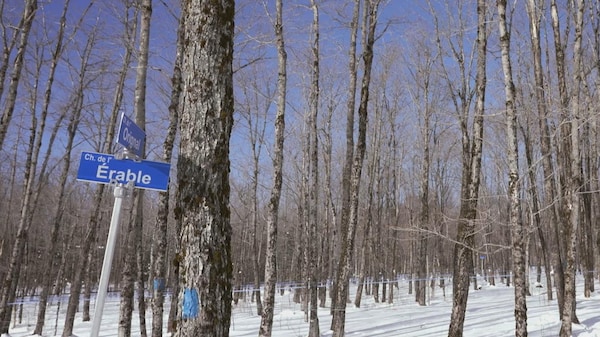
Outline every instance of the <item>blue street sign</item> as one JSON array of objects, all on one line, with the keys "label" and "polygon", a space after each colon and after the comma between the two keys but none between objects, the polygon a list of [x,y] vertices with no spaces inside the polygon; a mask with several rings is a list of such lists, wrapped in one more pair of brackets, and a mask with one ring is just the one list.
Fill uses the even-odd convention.
[{"label": "blue street sign", "polygon": [[131,119],[126,116],[122,112],[119,129],[117,137],[117,143],[122,145],[132,152],[140,158],[143,158],[143,147],[145,140],[145,132]]},{"label": "blue street sign", "polygon": [[108,184],[114,182],[126,184],[132,180],[134,187],[145,189],[163,191],[167,190],[169,179],[170,164],[143,160],[141,161],[135,161],[126,159],[122,160],[116,159],[113,155],[89,152],[82,152],[80,160],[80,164],[76,180]]}]

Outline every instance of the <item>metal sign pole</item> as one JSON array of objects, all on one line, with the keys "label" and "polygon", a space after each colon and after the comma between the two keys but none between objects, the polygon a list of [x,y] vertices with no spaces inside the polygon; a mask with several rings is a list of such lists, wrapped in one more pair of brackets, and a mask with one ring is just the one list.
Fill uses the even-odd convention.
[{"label": "metal sign pole", "polygon": [[104,259],[101,274],[95,307],[91,334],[90,337],[98,337],[101,323],[105,300],[107,293],[114,251],[116,244],[122,202],[126,186],[120,183],[117,183],[114,188],[114,195],[115,199],[113,209],[107,242],[105,249]]}]

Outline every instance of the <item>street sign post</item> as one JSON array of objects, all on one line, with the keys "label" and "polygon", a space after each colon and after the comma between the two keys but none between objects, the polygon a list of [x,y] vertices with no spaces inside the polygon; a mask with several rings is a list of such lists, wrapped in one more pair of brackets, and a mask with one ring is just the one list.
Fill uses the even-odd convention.
[{"label": "street sign post", "polygon": [[114,197],[115,197],[107,241],[107,244],[105,249],[103,262],[94,311],[94,315],[92,324],[91,337],[98,337],[102,318],[106,295],[107,294],[110,275],[114,253],[114,249],[116,245],[121,210],[125,187],[120,184],[116,184],[114,190]]},{"label": "street sign post", "polygon": [[168,186],[169,178],[170,164],[145,160],[137,161],[125,159],[121,160],[112,155],[90,152],[82,152],[80,160],[80,164],[77,176],[77,180],[84,181],[107,184],[114,183],[127,184],[132,182],[134,187],[138,188],[161,191],[166,191]]},{"label": "street sign post", "polygon": [[145,133],[133,120],[129,118],[122,112],[119,125],[119,129],[117,137],[117,143],[122,145],[130,151],[134,153],[138,158],[142,158],[144,154],[143,153],[145,138]]},{"label": "street sign post", "polygon": [[[117,159],[114,155],[90,152],[82,152],[77,176],[77,180],[114,185],[114,195],[115,199],[107,241],[98,290],[91,333],[90,337],[98,337],[101,323],[112,263],[117,237],[122,202],[126,188],[131,185],[136,188],[163,191],[168,189],[170,164],[166,163],[143,160]],[[124,143],[119,142],[141,158],[145,134],[134,131],[137,126],[123,115],[119,135],[123,134]]]}]

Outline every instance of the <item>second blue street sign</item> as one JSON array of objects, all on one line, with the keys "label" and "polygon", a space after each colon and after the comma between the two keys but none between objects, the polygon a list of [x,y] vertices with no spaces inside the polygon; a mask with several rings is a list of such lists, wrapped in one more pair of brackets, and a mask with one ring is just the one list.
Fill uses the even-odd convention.
[{"label": "second blue street sign", "polygon": [[126,148],[131,151],[140,158],[143,158],[143,148],[145,140],[145,133],[133,120],[129,118],[122,112],[117,139],[117,143],[122,145]]},{"label": "second blue street sign", "polygon": [[166,191],[169,183],[169,178],[170,164],[145,160],[137,161],[126,159],[121,160],[116,158],[112,155],[90,152],[82,152],[77,176],[77,180],[99,183],[109,184],[114,182],[126,184],[132,180],[134,187],[145,189],[161,191]]}]

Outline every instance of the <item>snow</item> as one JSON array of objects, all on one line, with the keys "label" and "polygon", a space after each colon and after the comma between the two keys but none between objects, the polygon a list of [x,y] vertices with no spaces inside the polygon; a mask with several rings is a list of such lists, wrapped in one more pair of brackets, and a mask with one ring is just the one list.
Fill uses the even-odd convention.
[{"label": "snow", "polygon": [[[452,304],[452,284],[447,281],[445,298],[439,286],[432,291],[428,288],[428,305],[422,307],[415,303],[413,295],[408,294],[408,280],[399,280],[399,289],[394,289],[394,303],[375,303],[372,296],[363,296],[361,308],[355,308],[353,304],[348,304],[346,315],[346,337],[447,336]],[[480,279],[481,291],[470,290],[465,325],[464,336],[483,337],[514,336],[513,300],[514,288],[503,285],[496,279],[496,286],[489,285]],[[528,313],[528,331],[530,337],[546,336],[550,337],[557,336],[560,328],[556,299],[548,301],[545,287],[540,287],[532,280],[530,287],[532,295],[527,299]],[[309,329],[300,306],[292,301],[293,292],[286,291],[284,295],[277,294],[273,328],[273,337],[305,337]],[[600,293],[595,293],[589,298],[583,298],[583,279],[578,277],[578,287],[577,314],[582,324],[573,324],[573,336],[584,337],[600,336]],[[233,308],[230,332],[231,337],[257,336],[260,317],[256,316],[256,308],[247,295],[247,300],[240,300]],[[106,301],[100,336],[109,337],[117,336],[119,296],[111,296]],[[37,308],[34,301],[24,303],[22,322],[18,324],[11,323],[10,337],[19,337],[30,336],[35,326]],[[57,336],[61,335],[66,307],[66,302],[62,302],[58,315],[56,300],[47,311],[47,319],[43,336],[54,336],[54,328],[57,323]],[[329,301],[326,308],[319,308],[319,319],[321,336],[325,337],[332,336],[330,329]],[[79,313],[75,320],[74,336],[89,336],[92,322],[82,322]],[[136,311],[132,325],[132,336],[139,335],[138,317]],[[151,310],[147,311],[147,327],[151,328]],[[354,299],[355,284],[351,289],[351,299]]]}]

